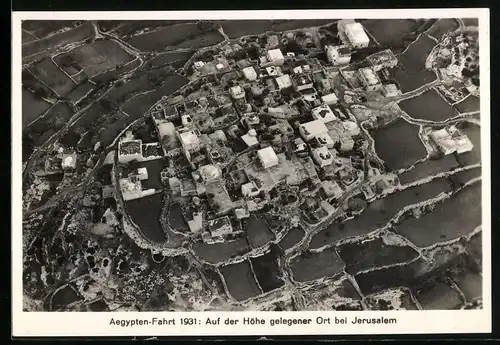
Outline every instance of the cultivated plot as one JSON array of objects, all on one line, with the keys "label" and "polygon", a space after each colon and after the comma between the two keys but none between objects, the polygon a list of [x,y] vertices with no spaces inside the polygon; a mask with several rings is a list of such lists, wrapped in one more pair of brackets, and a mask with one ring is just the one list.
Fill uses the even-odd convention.
[{"label": "cultivated plot", "polygon": [[417,161],[426,157],[427,151],[419,136],[420,126],[411,124],[402,119],[397,119],[386,126],[377,130],[373,135],[375,142],[375,149],[378,155],[386,164],[389,169],[395,171],[403,168],[407,168]]},{"label": "cultivated plot", "polygon": [[457,111],[440,96],[436,90],[431,89],[416,97],[404,100],[399,103],[399,107],[411,117],[415,119],[420,119],[435,122],[442,122],[457,116],[458,115]]}]

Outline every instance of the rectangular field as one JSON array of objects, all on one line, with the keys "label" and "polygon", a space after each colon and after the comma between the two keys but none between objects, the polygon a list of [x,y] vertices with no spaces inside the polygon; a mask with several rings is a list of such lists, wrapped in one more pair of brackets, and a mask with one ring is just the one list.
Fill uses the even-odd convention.
[{"label": "rectangular field", "polygon": [[391,77],[395,80],[402,92],[403,93],[410,92],[436,80],[437,78],[436,74],[430,70],[422,70],[417,72],[411,71],[397,66],[390,70]]},{"label": "rectangular field", "polygon": [[402,119],[398,119],[379,129],[374,133],[375,147],[377,154],[387,165],[390,170],[396,171],[402,168],[406,168],[410,166],[418,160],[423,158],[427,155],[427,151],[418,134],[420,126],[411,124]]},{"label": "rectangular field", "polygon": [[118,21],[99,21],[99,26],[103,28],[103,30],[107,31],[112,30],[117,35],[121,37],[124,36],[130,36],[150,31],[164,27],[181,24],[188,23],[193,23],[197,20],[140,20],[142,21],[134,20],[120,20]]},{"label": "rectangular field", "polygon": [[457,125],[461,132],[467,136],[471,141],[474,146],[472,151],[467,152],[457,155],[457,160],[461,166],[466,166],[481,163],[481,128],[477,125],[469,122],[463,121]]},{"label": "rectangular field", "polygon": [[112,81],[117,79],[121,76],[130,72],[139,67],[141,63],[141,59],[135,59],[130,62],[124,65],[108,71],[101,73],[91,79],[97,83],[102,83],[104,84]]},{"label": "rectangular field", "polygon": [[440,18],[428,31],[427,29],[426,34],[430,35],[438,40],[440,40],[444,34],[448,33],[448,32],[457,30],[459,27],[459,25],[456,19],[450,18]]},{"label": "rectangular field", "polygon": [[200,35],[189,38],[182,41],[175,45],[175,49],[198,49],[210,46],[215,45],[223,41],[222,35],[217,31],[209,31],[211,32],[206,32]]},{"label": "rectangular field", "polygon": [[401,184],[402,185],[414,182],[420,179],[423,179],[429,176],[449,171],[459,167],[459,165],[454,155],[449,154],[439,159],[428,159],[425,161],[417,164],[414,168],[399,175],[399,179]]},{"label": "rectangular field", "polygon": [[230,294],[235,299],[238,301],[242,301],[257,296],[261,293],[253,274],[250,262],[246,260],[236,264],[231,264],[220,268],[220,271],[223,276]]},{"label": "rectangular field", "polygon": [[300,282],[311,281],[325,277],[331,277],[341,273],[344,267],[344,264],[336,252],[330,249],[319,253],[312,253],[304,254],[293,259],[290,264],[290,269],[292,272],[294,280]]},{"label": "rectangular field", "polygon": [[39,118],[28,126],[25,130],[32,138],[36,146],[40,146],[54,133],[64,126],[74,113],[72,109],[67,105],[63,103],[58,102],[49,109],[43,116]]},{"label": "rectangular field", "polygon": [[82,41],[92,36],[93,32],[91,22],[86,22],[70,30],[55,34],[46,38],[28,43],[22,46],[23,63],[31,61],[37,58],[41,58],[50,54],[55,51],[57,47],[70,43]]},{"label": "rectangular field", "polygon": [[420,27],[419,23],[413,19],[369,19],[361,21],[366,30],[384,47],[401,48],[405,46],[404,37],[416,30]]},{"label": "rectangular field", "polygon": [[420,119],[439,122],[452,118],[458,115],[458,112],[440,96],[436,90],[431,89],[416,97],[404,100],[399,103],[399,107],[411,117],[415,119]]},{"label": "rectangular field", "polygon": [[386,225],[388,221],[392,218],[403,208],[435,197],[441,193],[450,191],[450,185],[446,179],[442,178],[438,178],[428,183],[399,191],[389,195],[384,198],[373,201],[362,213],[354,218],[343,223],[333,223],[323,230],[313,236],[309,247],[312,249],[320,248],[326,245],[332,244],[342,239],[367,234]]},{"label": "rectangular field", "polygon": [[205,33],[205,31],[200,29],[196,23],[182,23],[154,30],[146,33],[133,36],[126,42],[141,51],[159,51],[171,46],[175,46],[183,41],[192,39]]},{"label": "rectangular field", "polygon": [[271,252],[261,256],[255,257],[250,259],[258,282],[262,289],[264,293],[274,290],[284,285],[284,281],[279,277],[281,276],[280,269],[278,262],[278,257]]},{"label": "rectangular field", "polygon": [[480,98],[471,94],[467,98],[460,102],[454,105],[454,107],[459,111],[457,112],[463,113],[476,112],[480,110]]},{"label": "rectangular field", "polygon": [[425,62],[429,54],[437,43],[424,33],[418,37],[418,39],[410,44],[406,50],[400,57],[400,61],[405,68],[413,72],[419,72],[425,69]]},{"label": "rectangular field", "polygon": [[126,208],[130,216],[136,225],[140,228],[142,233],[150,240],[157,243],[165,243],[167,239],[160,223],[160,219],[163,202],[163,197],[161,193],[156,194],[133,200],[125,201]]},{"label": "rectangular field", "polygon": [[273,23],[272,30],[278,32],[296,30],[304,28],[313,27],[317,27],[327,25],[337,21],[337,19],[305,19],[301,20],[287,20]]},{"label": "rectangular field", "polygon": [[192,247],[197,256],[209,262],[213,263],[217,263],[225,261],[229,259],[233,256],[241,255],[250,251],[250,248],[246,239],[240,239],[235,241],[223,243],[210,244],[206,244],[202,242],[196,242]]},{"label": "rectangular field", "polygon": [[241,36],[252,35],[259,35],[267,31],[271,31],[274,21],[272,20],[224,20],[222,21],[217,21],[216,23],[221,25],[223,29],[225,34],[230,38],[237,38]]},{"label": "rectangular field", "polygon": [[297,227],[290,229],[288,232],[282,239],[279,243],[280,246],[285,250],[291,249],[293,246],[300,242],[301,239],[305,237],[305,232],[302,228],[298,227]]},{"label": "rectangular field", "polygon": [[125,64],[133,60],[133,57],[122,49],[117,42],[107,40],[98,40],[90,43],[82,45],[66,53],[57,56],[55,60],[59,66],[65,70],[68,74],[73,75],[83,70],[82,73],[90,78],[92,78],[99,74]]},{"label": "rectangular field", "polygon": [[454,289],[447,283],[443,281],[437,281],[436,283],[422,290],[417,293],[416,297],[419,302],[424,310],[448,310],[459,309],[463,303],[460,296],[459,292]]},{"label": "rectangular field", "polygon": [[51,59],[46,59],[33,66],[30,70],[31,73],[36,76],[44,83],[58,94],[58,95],[65,96],[75,87],[75,83],[65,74],[57,67]]},{"label": "rectangular field", "polygon": [[141,116],[163,96],[167,96],[176,91],[183,86],[189,81],[184,77],[177,75],[172,75],[167,78],[163,83],[161,87],[151,90],[146,93],[140,94],[127,101],[122,105],[122,109],[129,114],[134,118]]},{"label": "rectangular field", "polygon": [[380,238],[367,241],[360,241],[341,245],[338,250],[340,256],[346,264],[346,272],[354,275],[362,271],[371,269],[383,266],[407,262],[412,260],[419,256],[419,253],[409,246],[401,245],[388,245]]},{"label": "rectangular field", "polygon": [[82,24],[82,21],[64,20],[23,20],[21,26],[23,30],[31,34],[37,39],[42,39],[49,35],[54,33],[63,29],[73,28],[77,26]]},{"label": "rectangular field", "polygon": [[432,212],[419,218],[410,218],[395,226],[396,231],[407,238],[416,245],[420,247],[427,247],[437,243],[455,239],[473,231],[477,226],[481,225],[481,182],[477,182],[472,185],[466,187],[453,196],[437,204]]},{"label": "rectangular field", "polygon": [[153,67],[153,68],[171,64],[175,62],[183,61],[187,61],[194,53],[194,51],[181,51],[179,52],[175,51],[165,52],[158,55],[148,61],[146,65]]},{"label": "rectangular field", "polygon": [[258,248],[265,245],[269,242],[275,239],[275,235],[270,229],[265,221],[261,217],[253,216],[248,219],[247,228],[246,232],[248,241],[253,249]]},{"label": "rectangular field", "polygon": [[362,293],[366,295],[375,293],[389,288],[402,287],[407,287],[413,290],[417,290],[426,286],[436,278],[442,275],[444,271],[453,267],[463,267],[466,262],[466,255],[455,253],[442,253],[442,260],[431,265],[424,259],[420,258],[407,265],[401,265],[386,267],[381,269],[373,270],[358,274],[355,278]]},{"label": "rectangular field", "polygon": [[466,269],[463,271],[453,275],[452,278],[464,295],[467,301],[470,301],[482,296],[483,296],[482,289],[482,277],[477,273],[469,269]]},{"label": "rectangular field", "polygon": [[24,88],[22,90],[22,124],[23,129],[30,123],[50,108],[51,104],[40,98],[36,96],[30,91]]},{"label": "rectangular field", "polygon": [[80,100],[94,89],[95,85],[87,81],[75,87],[68,95],[68,99],[75,104],[78,104]]}]

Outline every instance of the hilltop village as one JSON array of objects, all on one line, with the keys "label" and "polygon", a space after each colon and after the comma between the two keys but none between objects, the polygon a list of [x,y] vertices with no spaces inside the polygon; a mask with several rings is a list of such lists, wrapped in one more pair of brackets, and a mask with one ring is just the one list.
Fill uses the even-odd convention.
[{"label": "hilltop village", "polygon": [[[165,186],[173,193],[175,203],[182,204],[182,214],[192,235],[199,236],[206,244],[235,241],[244,234],[242,223],[254,212],[270,213],[281,219],[290,219],[312,225],[341,214],[346,220],[362,209],[360,205],[394,189],[399,182],[395,173],[388,173],[376,155],[360,119],[351,112],[349,105],[363,102],[367,95],[376,94],[389,100],[397,98],[401,93],[397,86],[388,79],[388,70],[399,62],[390,49],[369,55],[360,61],[350,61],[357,49],[370,47],[370,39],[359,22],[345,20],[338,23],[339,40],[335,46],[319,33],[304,32],[258,37],[255,42],[243,37],[237,43],[224,45],[216,54],[206,54],[209,58],[192,60],[191,79],[198,81],[182,94],[156,104],[150,113],[159,142],[146,144],[129,132],[119,141],[118,160],[121,165],[119,185],[124,200],[131,200],[157,193]],[[474,145],[458,129],[449,127],[429,133],[430,142],[438,153],[469,152]],[[168,166],[161,171],[150,172],[140,162],[167,157]],[[338,210],[339,202],[352,197],[356,201],[349,210]],[[283,49],[287,42],[293,40],[297,46],[294,52]],[[326,55],[326,62],[314,57],[320,54]],[[345,88],[360,90],[357,96]],[[156,185],[144,182],[149,180],[159,181]],[[296,209],[300,210],[300,220],[296,219]],[[352,85],[341,85],[346,80]]]},{"label": "hilltop village", "polygon": [[[182,310],[347,310],[480,308],[481,302],[481,180],[478,27],[471,19],[435,19],[283,20],[253,21],[224,21],[165,22],[105,21],[74,23],[66,30],[76,38],[70,45],[39,53],[36,40],[26,44],[23,91],[27,119],[36,118],[23,132],[23,225],[25,309],[29,310]],[[66,43],[64,28],[52,38]],[[88,41],[78,43],[81,32],[90,34]],[[43,93],[45,83],[58,91]]]}]

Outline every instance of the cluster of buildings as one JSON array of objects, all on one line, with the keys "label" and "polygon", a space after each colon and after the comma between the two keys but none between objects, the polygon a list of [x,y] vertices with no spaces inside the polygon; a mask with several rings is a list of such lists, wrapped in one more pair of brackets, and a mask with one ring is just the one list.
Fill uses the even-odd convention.
[{"label": "cluster of buildings", "polygon": [[42,169],[35,172],[36,176],[45,176],[57,174],[62,174],[65,176],[70,177],[75,174],[81,162],[79,161],[77,152],[72,151],[67,151],[64,147],[60,146],[56,146],[54,150],[46,155]]},{"label": "cluster of buildings", "polygon": [[[298,198],[290,198],[282,210],[300,206],[307,218],[316,221],[335,212],[337,201],[368,173],[371,183],[364,191],[367,200],[388,189],[395,182],[366,168],[363,150],[368,146],[352,113],[339,103],[339,94],[334,82],[335,74],[328,73],[318,59],[295,55],[284,48],[275,34],[267,38],[266,48],[257,58],[233,59],[242,51],[240,45],[227,45],[209,61],[195,61],[193,67],[202,77],[188,92],[158,103],[151,113],[159,139],[155,147],[170,162],[161,174],[162,180],[179,200],[190,207],[183,208],[183,215],[192,233],[208,243],[227,241],[237,238],[242,231],[237,225],[252,213],[271,205],[280,207],[280,201],[274,197],[277,188],[288,186],[297,191]],[[352,50],[368,47],[370,41],[361,24],[353,21],[342,21],[339,25],[339,34],[343,41],[342,45],[324,47],[329,62],[336,68],[349,64]],[[394,65],[398,61],[389,50],[371,56],[367,67],[358,69],[359,78],[367,91],[380,90],[389,97],[398,94],[398,90],[382,83],[379,77],[383,70]],[[139,139],[129,138],[119,143],[119,161],[123,163],[148,159],[145,155],[146,146]],[[141,182],[149,178],[146,170],[136,170],[120,181],[124,195],[146,195],[155,191],[141,188]],[[314,44],[314,38],[309,33],[301,39],[310,46]],[[286,34],[286,40],[293,39],[293,34]]]},{"label": "cluster of buildings", "polygon": [[[127,132],[125,137],[118,142],[118,161],[121,165],[136,164],[142,162],[154,160],[163,158],[163,156],[160,143],[143,143],[141,139],[135,139],[131,132]],[[119,186],[125,201],[132,200],[154,194],[158,191],[154,188],[144,188],[144,181],[149,180],[149,173],[147,167],[143,166],[139,166],[128,169],[123,168],[120,172]]]},{"label": "cluster of buildings", "polygon": [[429,136],[431,141],[440,152],[445,155],[455,153],[459,154],[471,151],[473,149],[473,145],[469,138],[454,126],[453,125],[431,132]]}]

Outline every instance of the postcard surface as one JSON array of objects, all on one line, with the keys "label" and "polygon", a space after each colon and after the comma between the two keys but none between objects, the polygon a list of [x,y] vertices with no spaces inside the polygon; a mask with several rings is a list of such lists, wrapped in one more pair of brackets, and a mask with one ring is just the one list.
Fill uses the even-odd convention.
[{"label": "postcard surface", "polygon": [[489,13],[487,9],[404,9],[394,10],[142,12],[13,12],[13,91],[12,302],[14,336],[320,335],[491,332],[491,314],[489,92]]}]

